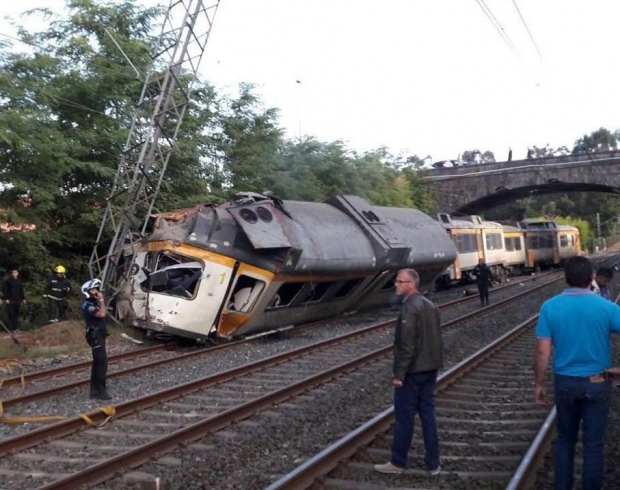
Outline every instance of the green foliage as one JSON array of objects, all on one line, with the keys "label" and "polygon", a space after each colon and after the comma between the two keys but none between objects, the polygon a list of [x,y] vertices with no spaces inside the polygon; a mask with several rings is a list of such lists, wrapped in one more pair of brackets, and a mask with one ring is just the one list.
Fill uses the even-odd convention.
[{"label": "green foliage", "polygon": [[577,154],[600,151],[605,151],[616,150],[618,146],[618,142],[619,130],[613,133],[602,127],[588,135],[584,135],[583,137],[576,141],[572,153]]},{"label": "green foliage", "polygon": [[[17,35],[24,42],[9,49],[6,42],[0,54],[0,216],[3,223],[34,225],[32,231],[0,233],[0,271],[19,266],[32,304],[27,310],[32,322],[44,317],[45,306],[41,295],[53,267],[62,262],[76,289],[89,275],[87,265],[115,178],[143,85],[141,79],[147,72],[161,20],[162,8],[141,8],[134,1],[94,2],[90,0],[68,0],[64,17],[43,9],[32,11],[29,15],[45,17],[48,26],[43,32],[30,32],[23,26]],[[432,210],[434,203],[418,157],[392,156],[383,148],[361,154],[350,150],[340,141],[322,143],[310,137],[300,141],[285,140],[279,126],[277,109],[265,108],[251,85],[242,83],[236,96],[221,96],[206,82],[195,86],[155,204],[156,212],[191,206],[203,202],[220,202],[233,192],[271,190],[287,199],[321,201],[334,194],[358,194],[379,205],[411,207]]]}]

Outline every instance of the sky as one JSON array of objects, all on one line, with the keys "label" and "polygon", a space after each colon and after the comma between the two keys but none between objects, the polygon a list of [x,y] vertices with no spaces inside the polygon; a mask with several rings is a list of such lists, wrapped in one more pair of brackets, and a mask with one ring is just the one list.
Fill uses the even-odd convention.
[{"label": "sky", "polygon": [[[393,154],[428,156],[434,161],[453,159],[466,150],[493,151],[497,160],[505,160],[511,147],[514,159],[525,158],[528,146],[572,146],[577,139],[602,127],[612,130],[620,129],[620,79],[617,50],[620,45],[620,1],[614,0],[332,0],[221,0],[200,72],[201,78],[210,82],[221,92],[235,93],[240,82],[253,83],[265,106],[280,109],[280,123],[289,137],[312,136],[323,142],[342,140],[351,149],[362,152],[385,146]],[[6,0],[0,3],[0,34],[16,32],[4,18],[8,14],[19,21],[19,14],[27,9],[44,6],[62,14],[65,0]],[[480,5],[486,5],[509,40],[505,41]],[[147,6],[167,1],[139,0]],[[31,23],[32,29],[45,28],[44,23]]]}]

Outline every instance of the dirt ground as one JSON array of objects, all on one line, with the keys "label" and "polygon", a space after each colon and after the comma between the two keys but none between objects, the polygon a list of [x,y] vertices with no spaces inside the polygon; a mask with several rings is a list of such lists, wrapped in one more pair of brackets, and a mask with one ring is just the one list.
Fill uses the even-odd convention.
[{"label": "dirt ground", "polygon": [[[68,361],[72,358],[78,359],[85,356],[90,356],[90,350],[84,338],[84,321],[70,320],[42,326],[32,330],[22,331],[14,334],[17,343],[10,337],[4,329],[0,327],[0,374],[14,371],[16,365],[48,366],[50,363]],[[109,351],[120,345],[126,346],[128,342],[119,336],[123,329],[111,325],[110,330],[112,334],[108,339]],[[135,334],[128,332],[130,336]]]}]

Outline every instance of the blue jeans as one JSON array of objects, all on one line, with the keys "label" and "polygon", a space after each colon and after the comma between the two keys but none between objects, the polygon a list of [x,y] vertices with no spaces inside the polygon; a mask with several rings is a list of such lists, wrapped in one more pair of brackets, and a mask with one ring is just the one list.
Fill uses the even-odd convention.
[{"label": "blue jeans", "polygon": [[557,437],[554,450],[555,460],[555,490],[569,490],[573,488],[574,482],[574,462],[575,446],[577,441],[580,423],[583,422],[582,430],[583,434],[583,490],[600,490],[603,484],[604,462],[604,444],[611,399],[611,382],[607,380],[599,383],[591,383],[589,378],[555,375],[555,401],[557,412]]},{"label": "blue jeans", "polygon": [[425,456],[424,460],[428,470],[435,470],[439,465],[439,446],[434,404],[434,392],[437,375],[437,370],[417,373],[410,373],[406,375],[401,388],[395,388],[394,395],[395,430],[392,446],[391,464],[404,469],[407,462],[407,455],[410,448],[413,436],[414,420],[416,413],[420,415],[425,449]]}]

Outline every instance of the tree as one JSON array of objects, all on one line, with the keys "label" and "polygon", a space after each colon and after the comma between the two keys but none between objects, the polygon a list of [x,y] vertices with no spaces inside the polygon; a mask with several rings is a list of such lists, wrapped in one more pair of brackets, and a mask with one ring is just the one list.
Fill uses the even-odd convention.
[{"label": "tree", "polygon": [[[68,267],[70,276],[79,282],[88,274],[85,263],[94,243],[139,96],[143,85],[115,43],[120,46],[140,74],[146,75],[154,40],[151,34],[154,24],[159,25],[161,9],[140,9],[132,0],[119,3],[96,3],[89,0],[72,0],[67,2],[67,15],[61,18],[46,10],[33,11],[29,15],[41,15],[50,21],[45,31],[33,33],[22,27],[17,34],[28,50],[8,49],[8,42],[0,53],[0,155],[0,202],[4,220],[13,223],[34,225],[36,229],[27,233],[13,232],[0,235],[0,243],[13,254],[0,256],[0,267],[8,268],[17,264],[22,267],[31,287],[40,290],[53,266],[60,262]],[[194,100],[182,125],[183,142],[176,146],[169,163],[158,205],[164,208],[185,205],[207,195],[207,181],[204,180],[206,147],[213,147],[213,138],[204,130],[214,123],[212,108],[216,94],[204,83],[194,93]],[[28,206],[22,206],[22,196],[28,196]]]},{"label": "tree", "polygon": [[591,152],[616,150],[618,146],[618,131],[613,133],[602,127],[588,135],[585,135],[575,142],[572,153],[575,154],[579,154]]},{"label": "tree", "polygon": [[468,150],[463,152],[461,158],[464,163],[468,164],[491,163],[496,161],[494,154],[489,150],[482,152],[477,149],[472,150]]}]

